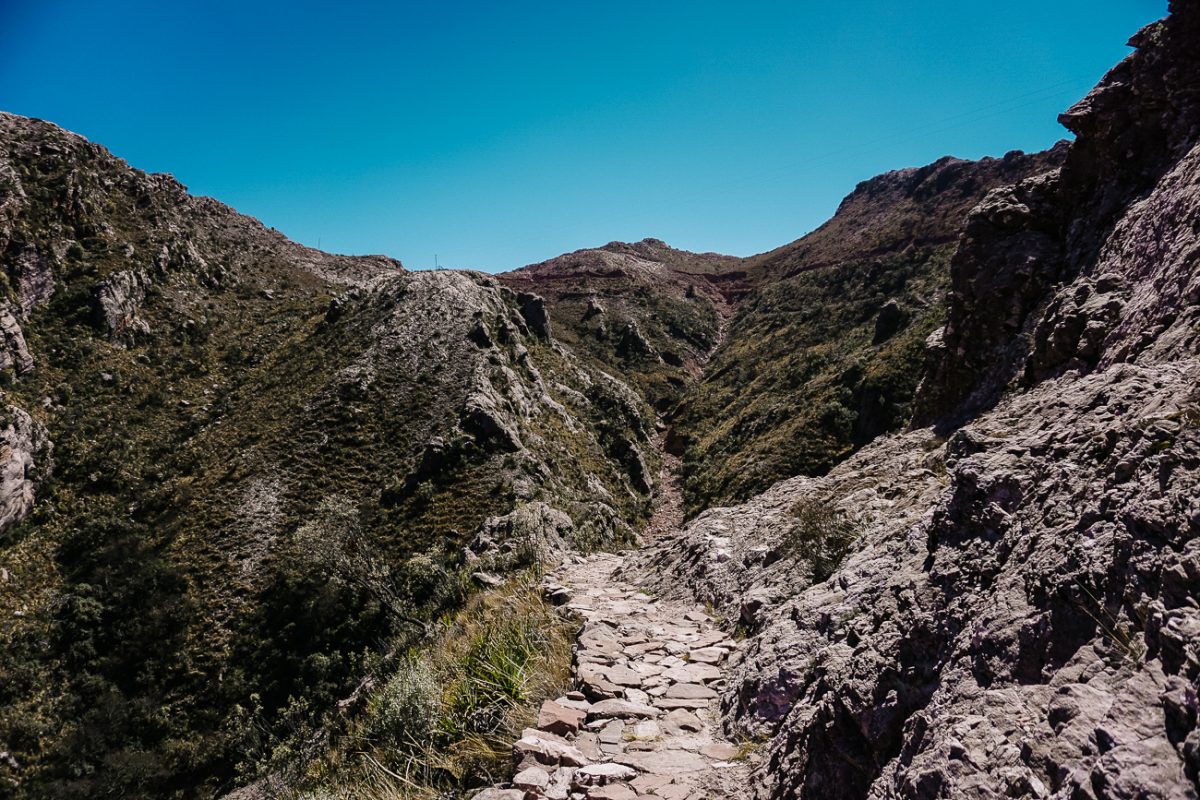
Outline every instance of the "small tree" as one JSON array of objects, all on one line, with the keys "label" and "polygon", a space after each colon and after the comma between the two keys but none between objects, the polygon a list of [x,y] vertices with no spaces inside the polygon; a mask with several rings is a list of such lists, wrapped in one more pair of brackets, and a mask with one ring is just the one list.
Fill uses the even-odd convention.
[{"label": "small tree", "polygon": [[850,547],[859,536],[859,528],[847,515],[838,508],[811,500],[802,500],[790,510],[791,524],[780,541],[779,550],[782,555],[805,560],[810,566],[812,583],[820,583],[829,579],[843,561]]}]

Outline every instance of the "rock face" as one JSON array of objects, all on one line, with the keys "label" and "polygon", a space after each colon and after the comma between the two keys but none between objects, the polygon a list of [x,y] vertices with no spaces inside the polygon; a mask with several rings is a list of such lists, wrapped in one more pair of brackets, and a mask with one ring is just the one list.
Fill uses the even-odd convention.
[{"label": "rock face", "polygon": [[115,339],[133,340],[136,336],[150,333],[149,325],[138,316],[139,308],[144,300],[149,282],[148,277],[142,271],[122,271],[116,273],[100,284],[97,289],[97,303],[100,316],[110,336]]},{"label": "rock face", "polygon": [[18,375],[26,373],[33,369],[34,362],[27,346],[21,326],[9,302],[0,303],[0,334],[3,338],[3,345],[0,351],[0,370],[12,370]]},{"label": "rock face", "polygon": [[5,405],[3,413],[3,422],[0,428],[0,534],[27,517],[34,504],[40,483],[52,473],[52,445],[44,427],[23,410],[13,405]]},{"label": "rock face", "polygon": [[[740,506],[711,510],[694,519],[670,546],[642,553],[636,568],[654,587],[679,592],[677,575],[751,633],[724,701],[729,728],[770,735],[769,764],[753,777],[759,798],[1008,797],[1100,798],[1197,797],[1200,769],[1196,698],[1200,679],[1200,308],[1200,238],[1194,225],[1200,194],[1199,7],[1173,2],[1171,17],[1134,37],[1138,49],[1063,119],[1078,135],[1062,168],[994,191],[974,210],[954,259],[948,324],[936,338],[916,406],[919,428],[875,442],[821,478],[791,478]],[[849,547],[820,549],[811,531],[850,531]]]}]

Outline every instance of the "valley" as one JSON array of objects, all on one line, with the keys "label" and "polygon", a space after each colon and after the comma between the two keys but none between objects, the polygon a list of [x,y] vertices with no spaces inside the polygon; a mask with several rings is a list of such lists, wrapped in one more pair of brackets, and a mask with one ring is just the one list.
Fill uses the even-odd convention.
[{"label": "valley", "polygon": [[507,273],[408,269],[387,256],[339,256],[308,248],[163,174],[148,174],[50,122],[0,113],[0,798],[584,800],[1051,798],[1055,800],[1187,800],[1200,794],[1200,32],[1200,6],[1176,1],[1169,16],[1134,36],[1135,51],[1059,119],[1074,138],[1044,151],[897,169],[857,185],[826,224],[790,244],[747,258],[679,250],[655,238],[586,248]]}]

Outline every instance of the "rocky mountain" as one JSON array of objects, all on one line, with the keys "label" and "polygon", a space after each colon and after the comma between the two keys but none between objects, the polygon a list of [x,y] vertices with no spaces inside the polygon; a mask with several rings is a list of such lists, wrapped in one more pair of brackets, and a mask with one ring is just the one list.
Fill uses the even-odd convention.
[{"label": "rocky mountain", "polygon": [[717,343],[732,301],[745,289],[745,277],[741,259],[709,253],[698,254],[677,250],[658,240],[648,239],[632,244],[614,242],[599,248],[581,250],[499,276],[500,281],[515,289],[535,292],[546,299],[558,339],[605,369],[617,369],[660,411],[670,410],[698,373]]},{"label": "rocky mountain", "polygon": [[911,401],[924,364],[924,340],[945,321],[943,297],[950,280],[949,262],[969,211],[992,189],[1044,172],[1060,164],[1067,146],[1062,144],[1042,154],[1026,155],[1019,152],[975,162],[946,158],[924,167],[889,173],[861,183],[827,223],[798,241],[745,262],[749,290],[733,315],[726,335],[700,380],[686,393],[674,414],[674,446],[683,456],[684,487],[692,513],[716,504],[743,500],[794,474],[821,474],[879,435],[905,426],[912,415]]},{"label": "rocky mountain", "polygon": [[[539,536],[585,548],[629,540],[646,511],[654,461],[651,413],[627,385],[577,358],[551,338],[544,304],[478,273],[406,272],[391,259],[333,257],[297,245],[213,200],[192,197],[172,178],[139,173],[97,146],[46,123],[0,116],[6,368],[0,590],[0,735],[5,781],[41,797],[92,797],[104,791],[160,796],[181,792],[197,796],[224,786],[290,728],[309,726],[352,691],[376,661],[464,596],[470,573],[536,559]],[[342,561],[361,568],[354,576],[329,574]],[[299,537],[303,526],[318,526],[320,537]]]},{"label": "rocky mountain", "polygon": [[1046,151],[898,170],[859,184],[826,225],[791,244],[751,258],[689,253],[652,239],[578,251],[503,275],[451,271],[407,272],[394,259],[321,254],[48,123],[0,114],[0,384],[0,797],[573,798],[1194,798],[1200,795],[1200,105],[1200,6],[1175,1],[1169,17],[1136,35],[1133,53],[1061,119],[1076,138]]},{"label": "rocky mountain", "polygon": [[821,477],[791,477],[741,505],[709,510],[635,560],[635,577],[671,595],[693,589],[748,635],[724,702],[726,725],[765,742],[764,767],[754,773],[754,797],[907,797],[1193,798],[1198,792],[1197,688],[1200,677],[1200,486],[1200,244],[1195,223],[1200,207],[1199,8],[1173,2],[1171,16],[1134,37],[1136,51],[1061,119],[1077,135],[1061,167],[992,191],[972,212],[952,262],[946,324],[930,338],[930,362],[916,396],[913,429],[877,440]]}]

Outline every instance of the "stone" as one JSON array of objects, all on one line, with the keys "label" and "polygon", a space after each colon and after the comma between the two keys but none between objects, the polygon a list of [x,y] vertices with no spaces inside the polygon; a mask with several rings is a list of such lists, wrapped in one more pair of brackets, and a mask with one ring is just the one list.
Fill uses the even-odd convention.
[{"label": "stone", "polygon": [[638,722],[633,724],[630,730],[630,735],[637,739],[650,739],[657,738],[662,735],[662,730],[658,722],[648,720]]},{"label": "stone", "polygon": [[578,733],[573,741],[574,745],[578,748],[589,761],[594,762],[599,761],[603,759],[603,755],[598,734],[590,731],[582,731]]},{"label": "stone", "polygon": [[588,800],[634,800],[638,797],[637,793],[624,784],[611,784],[606,786],[591,790],[587,794]]},{"label": "stone", "polygon": [[617,763],[633,767],[639,771],[659,775],[675,775],[699,772],[705,769],[708,761],[698,754],[681,750],[657,750],[652,752],[627,752],[616,757]]},{"label": "stone", "polygon": [[696,684],[681,683],[677,683],[670,686],[665,693],[665,698],[676,699],[694,699],[705,700],[714,699],[718,696],[716,692],[710,688]]},{"label": "stone", "polygon": [[688,655],[689,661],[707,664],[716,664],[723,660],[727,653],[725,649],[717,647],[706,647],[690,651]]},{"label": "stone", "polygon": [[621,665],[605,669],[603,675],[612,683],[620,686],[633,687],[640,687],[642,680],[642,675],[626,666]]},{"label": "stone", "polygon": [[683,709],[676,709],[667,714],[663,720],[663,726],[666,731],[674,735],[682,731],[691,732],[699,732],[704,728],[703,724],[695,714]]},{"label": "stone", "polygon": [[654,698],[654,705],[660,709],[691,709],[695,710],[707,707],[711,701],[707,699],[685,698],[670,698],[665,696]]},{"label": "stone", "polygon": [[504,585],[505,580],[499,576],[492,573],[479,571],[472,573],[471,577],[475,582],[481,586],[489,588],[495,588]]},{"label": "stone", "polygon": [[631,787],[635,789],[640,795],[655,794],[659,788],[669,785],[673,779],[671,776],[659,775],[653,775],[644,773],[639,775],[630,782]]},{"label": "stone", "polygon": [[721,761],[727,761],[734,758],[740,752],[738,747],[726,742],[714,742],[700,748],[700,753],[706,757]]},{"label": "stone", "polygon": [[625,726],[620,720],[611,720],[605,724],[598,734],[600,742],[607,744],[618,744],[623,741]]},{"label": "stone", "polygon": [[711,664],[703,663],[690,663],[682,666],[673,668],[664,672],[662,676],[674,682],[687,683],[709,683],[720,679],[723,673],[721,669]]},{"label": "stone", "polygon": [[660,715],[661,711],[655,707],[617,699],[609,699],[594,704],[588,714],[588,719],[617,718],[627,719],[634,718],[652,718]]},{"label": "stone", "polygon": [[615,782],[629,781],[638,775],[637,771],[631,767],[613,762],[591,765],[577,769],[573,778],[577,784],[583,786],[600,786]]},{"label": "stone", "polygon": [[587,713],[583,710],[566,706],[557,702],[548,700],[542,703],[537,720],[537,728],[562,736],[566,736],[577,732],[586,719]]},{"label": "stone", "polygon": [[545,790],[549,786],[551,778],[549,773],[544,769],[540,767],[530,767],[521,771],[514,776],[512,780],[514,787],[529,791],[540,792]]},{"label": "stone", "polygon": [[548,735],[540,735],[536,733],[531,733],[523,737],[514,744],[514,751],[517,758],[522,758],[527,755],[533,756],[539,763],[551,766],[563,765],[568,766],[584,766],[590,762],[577,747],[559,741]]}]

